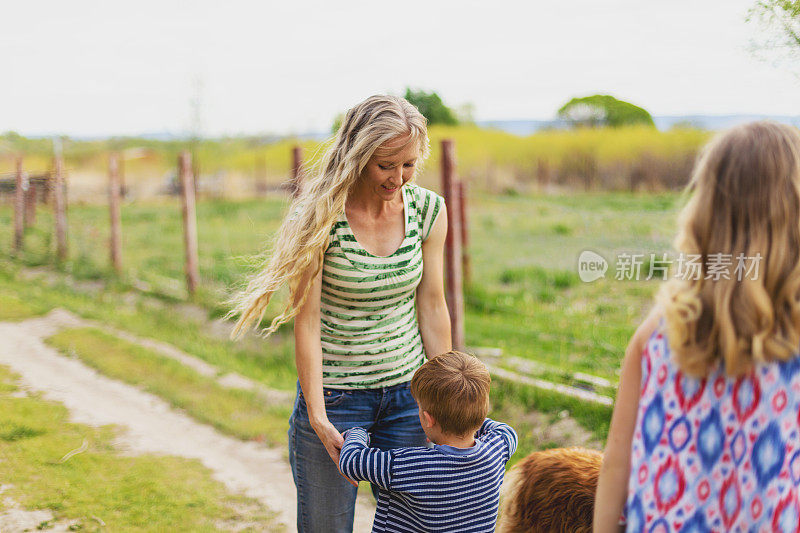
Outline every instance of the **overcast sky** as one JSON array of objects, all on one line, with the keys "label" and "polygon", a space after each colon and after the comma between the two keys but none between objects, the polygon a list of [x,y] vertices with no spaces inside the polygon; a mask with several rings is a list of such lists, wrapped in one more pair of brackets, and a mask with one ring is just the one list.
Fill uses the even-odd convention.
[{"label": "overcast sky", "polygon": [[328,129],[334,116],[371,94],[381,92],[401,94],[406,86],[435,90],[452,106],[472,103],[478,120],[549,118],[572,96],[606,93],[642,106],[655,115],[764,113],[800,116],[800,76],[775,63],[754,58],[750,42],[764,36],[764,29],[744,19],[754,0],[573,0],[569,2],[432,0],[395,2],[365,1],[203,1],[139,0],[131,2],[77,0],[50,2],[31,0],[5,3],[0,45],[0,131],[14,130],[24,134],[63,133],[79,136],[187,131],[192,125],[191,99],[199,96],[202,134],[295,133]]}]

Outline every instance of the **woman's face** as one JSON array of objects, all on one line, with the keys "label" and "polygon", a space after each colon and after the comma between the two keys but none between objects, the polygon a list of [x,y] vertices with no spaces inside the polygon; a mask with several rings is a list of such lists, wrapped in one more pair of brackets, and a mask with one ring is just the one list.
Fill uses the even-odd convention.
[{"label": "woman's face", "polygon": [[402,186],[413,178],[419,153],[418,143],[409,141],[409,136],[398,136],[384,143],[376,150],[363,170],[361,176],[361,186],[367,194],[376,196],[386,201],[396,198]]}]

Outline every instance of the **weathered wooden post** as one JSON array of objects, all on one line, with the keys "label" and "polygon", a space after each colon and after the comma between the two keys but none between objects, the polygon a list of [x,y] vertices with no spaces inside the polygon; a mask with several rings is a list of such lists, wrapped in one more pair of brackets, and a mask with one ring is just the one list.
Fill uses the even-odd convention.
[{"label": "weathered wooden post", "polygon": [[187,288],[190,296],[194,295],[199,281],[198,240],[197,234],[195,196],[193,177],[192,159],[189,151],[182,151],[179,157],[179,174],[181,186],[182,207],[183,215]]},{"label": "weathered wooden post", "polygon": [[23,172],[23,161],[20,155],[16,160],[14,215],[14,235],[13,250],[15,254],[20,252],[23,246],[24,232],[24,208],[25,182]]},{"label": "weathered wooden post", "polygon": [[121,212],[120,207],[121,189],[120,168],[120,160],[119,153],[113,151],[109,158],[109,199],[110,221],[110,257],[113,268],[117,274],[121,274],[122,270]]},{"label": "weathered wooden post", "polygon": [[302,184],[301,182],[302,160],[302,149],[298,144],[292,148],[292,180],[291,191],[293,197],[297,197],[300,193]]},{"label": "weathered wooden post", "polygon": [[541,190],[545,190],[549,187],[551,179],[551,175],[550,166],[547,160],[543,158],[539,158],[537,162],[537,179],[539,186]]},{"label": "weathered wooden post", "polygon": [[44,174],[43,189],[43,203],[46,205],[51,207],[54,206],[55,200],[55,189],[54,185],[55,179],[55,175],[53,170],[49,170]]},{"label": "weathered wooden post", "polygon": [[37,186],[36,182],[29,179],[28,182],[28,187],[25,196],[24,226],[27,228],[35,225],[37,194]]},{"label": "weathered wooden post", "polygon": [[125,153],[124,151],[118,155],[118,171],[117,169],[118,176],[120,195],[120,199],[128,198],[129,191],[126,183],[125,164]]},{"label": "weathered wooden post", "polygon": [[445,245],[446,285],[446,297],[451,320],[452,343],[455,350],[464,350],[464,317],[461,252],[461,220],[455,171],[455,158],[453,140],[446,139],[441,141],[442,163],[442,185],[447,211],[448,230]]},{"label": "weathered wooden post", "polygon": [[467,196],[468,186],[462,179],[457,180],[458,190],[459,208],[461,232],[460,231],[461,243],[462,271],[464,284],[469,284],[471,281],[471,268],[469,250],[468,219],[468,211]]},{"label": "weathered wooden post", "polygon": [[56,239],[56,257],[59,262],[66,261],[68,256],[67,231],[66,196],[63,163],[63,157],[59,146],[56,150],[54,164],[53,189],[55,227]]},{"label": "weathered wooden post", "polygon": [[[199,158],[195,157],[195,152],[193,151],[189,153],[192,165],[191,169],[192,173],[191,182],[191,186],[194,197],[194,204],[197,205],[198,196],[198,192],[200,180]],[[223,187],[223,193],[222,197],[225,198],[224,189],[224,185]]]}]

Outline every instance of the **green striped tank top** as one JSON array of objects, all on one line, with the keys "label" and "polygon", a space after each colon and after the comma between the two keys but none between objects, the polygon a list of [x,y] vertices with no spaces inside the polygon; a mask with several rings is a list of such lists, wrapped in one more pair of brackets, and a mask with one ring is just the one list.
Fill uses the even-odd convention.
[{"label": "green striped tank top", "polygon": [[321,341],[324,387],[342,389],[375,388],[390,386],[410,380],[415,370],[424,362],[425,356],[416,314],[415,294],[423,272],[422,242],[427,238],[444,201],[440,195],[408,182],[401,188],[405,218],[405,238],[397,250],[387,257],[372,255],[358,243],[343,212],[333,226],[323,262],[321,297]]}]

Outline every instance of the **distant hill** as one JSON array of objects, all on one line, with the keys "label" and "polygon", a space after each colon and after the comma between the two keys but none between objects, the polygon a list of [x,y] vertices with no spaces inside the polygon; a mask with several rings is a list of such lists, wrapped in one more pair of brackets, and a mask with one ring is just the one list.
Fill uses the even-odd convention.
[{"label": "distant hill", "polygon": [[[768,119],[800,127],[800,116],[772,115],[681,115],[677,116],[652,116],[658,130],[668,130],[674,126],[683,124],[693,127],[710,130],[719,130],[755,120]],[[498,129],[517,135],[529,135],[546,128],[566,128],[566,122],[557,119],[552,120],[512,120],[478,121],[477,125],[481,127]]]}]

